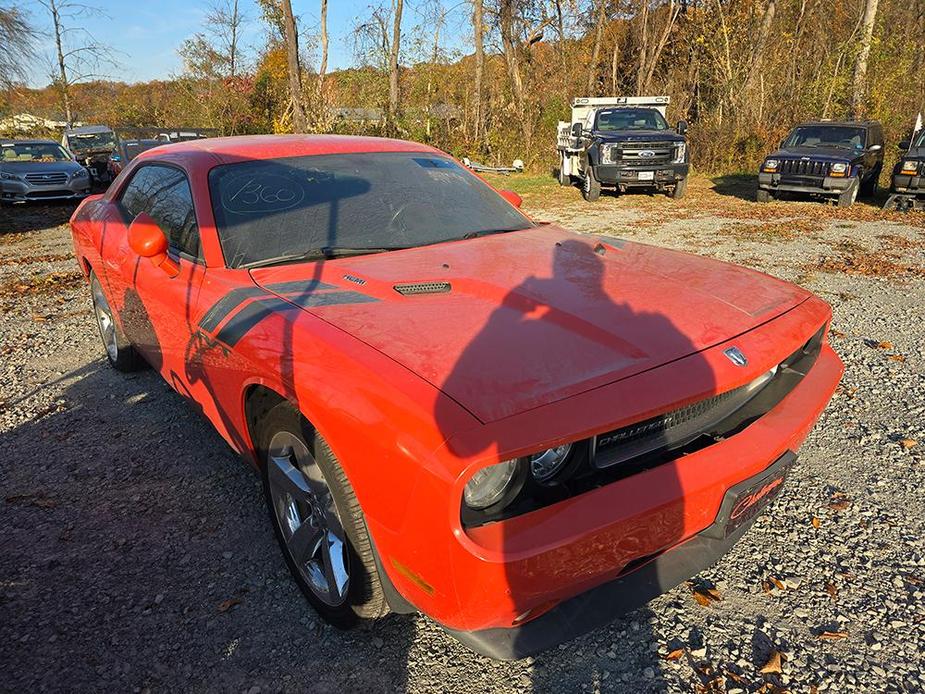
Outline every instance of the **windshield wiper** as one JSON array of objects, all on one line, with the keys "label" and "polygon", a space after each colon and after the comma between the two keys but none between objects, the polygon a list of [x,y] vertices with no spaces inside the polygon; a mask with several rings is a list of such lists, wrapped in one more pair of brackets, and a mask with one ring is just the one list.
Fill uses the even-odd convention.
[{"label": "windshield wiper", "polygon": [[468,232],[457,239],[447,239],[447,241],[458,240],[467,240],[490,235],[499,234],[522,230],[524,228],[505,228],[501,229],[492,229]]},{"label": "windshield wiper", "polygon": [[242,264],[241,268],[251,269],[289,263],[318,260],[326,260],[354,256],[381,253],[409,248],[405,246],[392,246],[394,247],[362,248],[340,247],[324,247],[313,249],[303,253],[283,255]]}]

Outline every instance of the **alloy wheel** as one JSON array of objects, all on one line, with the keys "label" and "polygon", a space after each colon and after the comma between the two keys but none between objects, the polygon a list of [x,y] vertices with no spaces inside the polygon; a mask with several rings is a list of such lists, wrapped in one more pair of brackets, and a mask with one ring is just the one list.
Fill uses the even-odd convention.
[{"label": "alloy wheel", "polygon": [[111,360],[116,361],[118,358],[118,345],[115,325],[111,309],[98,281],[95,277],[91,287],[94,308],[102,340],[106,350]]}]

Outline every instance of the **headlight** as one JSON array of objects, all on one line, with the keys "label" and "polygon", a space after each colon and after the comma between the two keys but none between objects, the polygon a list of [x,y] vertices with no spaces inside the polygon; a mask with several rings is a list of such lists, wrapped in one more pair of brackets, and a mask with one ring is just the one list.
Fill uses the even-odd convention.
[{"label": "headlight", "polygon": [[774,159],[768,159],[763,163],[762,169],[767,172],[772,172],[777,170],[779,166],[779,161]]},{"label": "headlight", "polygon": [[21,180],[20,177],[14,174],[5,172],[0,172],[0,179],[7,180],[12,180],[16,181]]},{"label": "headlight", "polygon": [[686,151],[686,143],[679,143],[676,148],[675,153],[674,163],[683,163],[685,159]]},{"label": "headlight", "polygon": [[511,459],[482,469],[476,472],[465,486],[463,496],[467,506],[476,510],[486,509],[504,500],[507,495],[513,496],[518,491],[517,484],[522,481],[522,477],[519,473],[519,459]]},{"label": "headlight", "polygon": [[831,170],[831,176],[841,177],[845,176],[848,170],[848,163],[838,162],[832,165]]},{"label": "headlight", "polygon": [[573,445],[569,443],[530,456],[529,461],[531,473],[534,479],[538,482],[543,483],[547,482],[560,472],[567,461]]},{"label": "headlight", "polygon": [[908,174],[914,174],[917,172],[918,162],[914,161],[903,161],[901,168],[901,173]]},{"label": "headlight", "polygon": [[86,169],[80,168],[71,175],[71,178],[74,179],[84,178],[89,175]]},{"label": "headlight", "polygon": [[611,144],[603,147],[603,155],[602,160],[611,163],[618,163],[618,145]]}]

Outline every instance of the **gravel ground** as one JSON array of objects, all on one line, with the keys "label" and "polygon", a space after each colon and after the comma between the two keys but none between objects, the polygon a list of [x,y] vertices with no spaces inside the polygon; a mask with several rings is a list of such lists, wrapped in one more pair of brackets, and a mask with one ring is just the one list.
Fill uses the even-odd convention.
[{"label": "gravel ground", "polygon": [[598,231],[732,260],[805,285],[834,305],[833,343],[848,367],[841,387],[807,443],[782,495],[739,544],[716,567],[605,628],[532,659],[502,664],[472,654],[423,617],[390,617],[371,628],[345,634],[319,623],[288,576],[265,513],[258,479],[151,370],[125,377],[106,367],[92,318],[89,296],[71,256],[66,207],[0,209],[0,324],[3,382],[0,406],[0,691],[62,690],[415,691],[818,691],[925,690],[925,459],[925,220],[922,215],[899,218],[864,204],[846,212],[811,203],[751,204],[738,199],[734,182],[698,180],[682,203],[644,196],[606,197],[593,206],[580,201],[577,191],[542,186],[526,195],[526,208],[541,218],[556,219],[580,231]]}]

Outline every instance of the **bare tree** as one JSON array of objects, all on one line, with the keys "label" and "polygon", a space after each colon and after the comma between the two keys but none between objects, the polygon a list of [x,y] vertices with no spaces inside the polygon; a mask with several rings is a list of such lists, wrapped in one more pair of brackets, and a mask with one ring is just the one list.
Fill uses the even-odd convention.
[{"label": "bare tree", "polygon": [[25,66],[35,59],[34,44],[36,34],[28,22],[22,8],[0,6],[0,88],[10,88],[14,82],[25,80],[26,76]]},{"label": "bare tree", "polygon": [[598,65],[603,34],[606,18],[607,0],[596,0],[597,4],[595,25],[594,40],[587,81],[587,92],[590,97],[594,89],[594,84],[597,80],[598,72]]},{"label": "bare tree", "polygon": [[240,32],[247,19],[245,15],[239,11],[239,0],[217,0],[210,7],[205,19],[205,32],[199,33],[184,42],[179,51],[185,62],[188,70],[194,74],[212,78],[236,77],[241,70],[243,59],[240,44]]},{"label": "bare tree", "polygon": [[398,115],[400,100],[399,69],[399,59],[401,36],[401,23],[403,7],[403,0],[393,0],[393,19],[392,36],[389,57],[389,88],[388,121],[390,129],[394,128]]},{"label": "bare tree", "polygon": [[292,114],[292,128],[294,132],[306,132],[307,126],[302,99],[301,70],[298,43],[298,34],[296,20],[292,10],[291,0],[280,0],[285,43],[287,52],[287,66]]},{"label": "bare tree", "polygon": [[323,85],[327,69],[328,55],[327,11],[328,0],[320,0],[320,35],[321,55],[318,73],[318,89],[320,94]]},{"label": "bare tree", "polygon": [[69,127],[73,124],[73,114],[71,96],[71,87],[78,83],[106,77],[103,71],[106,67],[115,68],[117,64],[109,47],[96,40],[90,31],[77,23],[91,17],[98,17],[103,14],[98,8],[69,0],[37,0],[49,13],[52,20],[55,43],[55,63],[51,77],[61,96],[65,119]]},{"label": "bare tree", "polygon": [[473,0],[473,38],[475,46],[474,104],[474,140],[479,141],[482,137],[484,117],[482,100],[483,92],[483,80],[485,56],[484,51],[484,7],[483,0]]},{"label": "bare tree", "polygon": [[862,25],[862,31],[860,48],[855,65],[852,90],[851,105],[853,114],[856,119],[861,118],[865,110],[864,104],[867,88],[867,74],[869,57],[873,33],[875,25],[878,6],[878,0],[866,0]]}]

